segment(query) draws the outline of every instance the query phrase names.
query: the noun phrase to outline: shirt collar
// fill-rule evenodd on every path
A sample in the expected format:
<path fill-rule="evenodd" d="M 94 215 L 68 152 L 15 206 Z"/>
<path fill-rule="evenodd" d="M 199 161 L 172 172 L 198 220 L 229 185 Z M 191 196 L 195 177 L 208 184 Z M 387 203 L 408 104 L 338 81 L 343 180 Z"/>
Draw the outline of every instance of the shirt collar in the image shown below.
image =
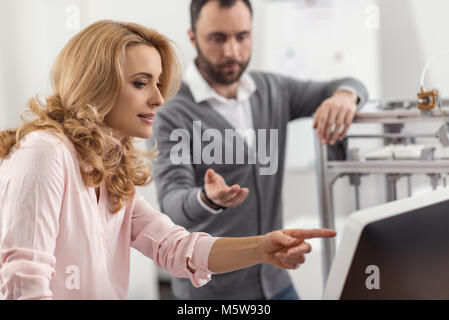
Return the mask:
<path fill-rule="evenodd" d="M 244 72 L 240 78 L 238 87 L 237 92 L 237 99 L 228 99 L 218 94 L 207 82 L 203 77 L 196 66 L 195 63 L 191 63 L 188 67 L 185 74 L 184 79 L 191 91 L 194 99 L 196 103 L 212 100 L 217 100 L 221 102 L 228 102 L 229 100 L 233 100 L 242 101 L 250 98 L 252 94 L 256 91 L 256 86 L 254 81 L 248 73 Z"/>

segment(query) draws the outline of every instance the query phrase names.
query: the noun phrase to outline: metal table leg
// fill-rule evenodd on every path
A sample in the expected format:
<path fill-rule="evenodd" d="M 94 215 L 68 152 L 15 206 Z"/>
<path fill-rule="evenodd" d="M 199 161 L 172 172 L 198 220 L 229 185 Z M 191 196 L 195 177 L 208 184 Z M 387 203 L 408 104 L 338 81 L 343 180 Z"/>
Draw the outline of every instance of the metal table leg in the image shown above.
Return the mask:
<path fill-rule="evenodd" d="M 315 145 L 317 153 L 317 159 L 316 172 L 318 191 L 318 205 L 320 221 L 322 227 L 325 228 L 335 229 L 335 225 L 333 207 L 333 197 L 332 186 L 337 176 L 330 177 L 326 174 L 327 146 L 322 144 L 315 134 Z M 335 239 L 322 239 L 323 247 L 323 284 L 325 284 L 336 249 L 336 243 Z"/>

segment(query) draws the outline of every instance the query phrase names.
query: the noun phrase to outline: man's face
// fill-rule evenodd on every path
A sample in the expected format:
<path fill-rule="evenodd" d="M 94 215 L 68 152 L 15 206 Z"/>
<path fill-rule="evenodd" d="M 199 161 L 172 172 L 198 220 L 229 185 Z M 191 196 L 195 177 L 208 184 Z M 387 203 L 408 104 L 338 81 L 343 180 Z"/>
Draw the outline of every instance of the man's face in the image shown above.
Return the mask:
<path fill-rule="evenodd" d="M 210 79 L 207 79 L 221 85 L 228 85 L 237 82 L 244 71 L 248 66 L 251 54 L 251 42 L 252 19 L 250 10 L 242 1 L 238 1 L 230 8 L 220 8 L 218 1 L 210 1 L 202 8 L 196 24 L 195 34 L 190 30 L 189 35 L 198 52 L 198 56 L 196 61 L 198 68 Z"/>

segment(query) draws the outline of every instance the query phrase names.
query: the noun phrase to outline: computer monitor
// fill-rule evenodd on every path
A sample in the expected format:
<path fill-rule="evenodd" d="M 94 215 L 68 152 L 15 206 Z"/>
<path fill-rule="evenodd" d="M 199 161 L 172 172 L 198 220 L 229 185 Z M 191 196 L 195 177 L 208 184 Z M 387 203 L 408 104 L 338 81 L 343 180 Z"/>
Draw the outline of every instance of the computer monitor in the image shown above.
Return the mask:
<path fill-rule="evenodd" d="M 329 273 L 323 296 L 326 299 L 449 299 L 449 188 L 447 188 L 421 195 L 388 203 L 356 212 L 349 216 L 339 245 Z"/>

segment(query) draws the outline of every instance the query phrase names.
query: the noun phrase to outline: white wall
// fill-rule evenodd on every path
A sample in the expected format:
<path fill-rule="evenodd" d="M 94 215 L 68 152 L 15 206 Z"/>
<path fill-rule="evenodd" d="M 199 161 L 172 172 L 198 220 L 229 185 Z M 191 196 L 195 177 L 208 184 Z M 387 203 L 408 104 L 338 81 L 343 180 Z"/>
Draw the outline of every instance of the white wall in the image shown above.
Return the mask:
<path fill-rule="evenodd" d="M 5 128 L 7 124 L 6 109 L 6 97 L 5 88 L 4 77 L 0 77 L 0 128 Z M 4 61 L 1 57 L 1 51 L 0 54 L 0 75 L 4 74 L 6 73 L 4 69 L 3 62 Z"/>
<path fill-rule="evenodd" d="M 422 69 L 429 58 L 441 51 L 449 49 L 449 36 L 446 15 L 449 9 L 449 2 L 444 0 L 430 0 L 426 1 L 414 0 L 397 0 L 393 1 L 381 0 L 379 3 L 381 11 L 381 34 L 382 84 L 383 98 L 414 98 L 419 89 L 419 80 Z M 449 96 L 449 80 L 446 75 L 449 70 L 449 54 L 435 61 L 430 68 L 425 82 L 426 86 L 439 88 L 443 96 Z"/>
<path fill-rule="evenodd" d="M 52 63 L 58 52 L 71 36 L 79 30 L 69 30 L 66 26 L 66 8 L 71 4 L 76 4 L 82 12 L 86 1 L 48 0 L 39 0 L 33 1 L 23 0 L 1 1 L 1 49 L 2 65 L 5 73 L 0 74 L 3 89 L 2 112 L 7 126 L 15 126 L 20 123 L 18 119 L 19 114 L 25 109 L 26 102 L 37 93 L 44 95 L 49 92 L 50 87 L 49 80 L 49 73 Z"/>

